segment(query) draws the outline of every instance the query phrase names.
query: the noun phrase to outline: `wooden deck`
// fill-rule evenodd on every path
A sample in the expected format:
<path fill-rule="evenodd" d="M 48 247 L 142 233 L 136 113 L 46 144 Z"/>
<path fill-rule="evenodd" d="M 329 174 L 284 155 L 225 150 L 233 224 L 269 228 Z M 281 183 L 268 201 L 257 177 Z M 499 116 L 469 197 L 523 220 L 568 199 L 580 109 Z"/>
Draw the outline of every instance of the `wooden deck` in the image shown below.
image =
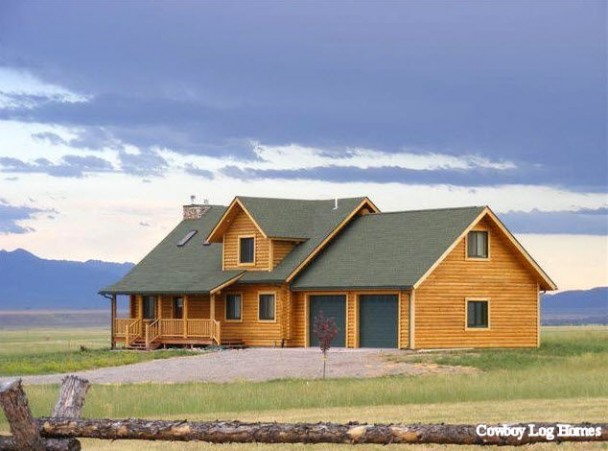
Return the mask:
<path fill-rule="evenodd" d="M 124 342 L 126 348 L 141 349 L 155 349 L 164 344 L 201 345 L 221 344 L 221 326 L 218 320 L 206 319 L 167 319 L 145 320 L 137 318 L 115 318 L 113 326 L 114 340 Z"/>

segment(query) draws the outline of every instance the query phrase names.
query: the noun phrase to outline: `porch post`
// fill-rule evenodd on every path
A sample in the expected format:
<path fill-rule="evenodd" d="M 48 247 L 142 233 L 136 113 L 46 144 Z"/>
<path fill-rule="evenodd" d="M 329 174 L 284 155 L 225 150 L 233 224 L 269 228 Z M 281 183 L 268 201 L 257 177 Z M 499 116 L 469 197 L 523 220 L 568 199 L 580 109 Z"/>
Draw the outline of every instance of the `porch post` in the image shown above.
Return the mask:
<path fill-rule="evenodd" d="M 117 311 L 117 299 L 116 294 L 113 294 L 111 300 L 111 348 L 113 351 L 116 347 L 115 335 L 116 333 L 115 327 L 115 323 Z"/>
<path fill-rule="evenodd" d="M 143 320 L 143 296 L 141 295 L 137 295 L 138 309 L 138 318 L 139 320 Z"/>
<path fill-rule="evenodd" d="M 211 320 L 215 320 L 215 294 L 211 294 L 210 297 L 210 318 Z"/>
<path fill-rule="evenodd" d="M 189 297 L 186 295 L 184 295 L 183 300 L 183 337 L 187 339 L 187 321 L 189 313 L 188 311 Z"/>

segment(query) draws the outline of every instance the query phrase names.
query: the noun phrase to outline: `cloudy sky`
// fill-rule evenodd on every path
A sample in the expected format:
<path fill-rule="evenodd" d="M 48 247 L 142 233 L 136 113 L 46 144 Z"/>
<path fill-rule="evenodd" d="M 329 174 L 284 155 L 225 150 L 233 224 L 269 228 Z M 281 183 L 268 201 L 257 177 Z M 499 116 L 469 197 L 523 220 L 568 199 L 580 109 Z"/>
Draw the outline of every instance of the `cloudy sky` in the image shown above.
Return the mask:
<path fill-rule="evenodd" d="M 468 205 L 490 205 L 563 289 L 608 285 L 608 167 L 607 146 L 606 1 L 534 2 L 463 2 L 311 2 L 303 3 L 245 2 L 0 2 L 0 248 L 11 250 L 21 247 L 47 258 L 84 260 L 137 261 L 180 220 L 181 207 L 193 194 L 214 204 L 227 204 L 235 195 L 322 198 L 368 195 L 384 211 Z"/>

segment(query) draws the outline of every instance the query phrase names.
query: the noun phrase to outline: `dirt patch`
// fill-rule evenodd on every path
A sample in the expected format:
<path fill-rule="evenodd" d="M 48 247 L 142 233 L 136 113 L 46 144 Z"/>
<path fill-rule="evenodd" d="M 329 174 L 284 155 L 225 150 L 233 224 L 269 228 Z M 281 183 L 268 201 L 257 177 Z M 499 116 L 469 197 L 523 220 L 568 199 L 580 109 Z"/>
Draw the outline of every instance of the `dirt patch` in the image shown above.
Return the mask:
<path fill-rule="evenodd" d="M 95 383 L 142 383 L 147 382 L 166 383 L 199 382 L 266 381 L 275 379 L 296 378 L 313 379 L 322 377 L 322 358 L 319 349 L 301 348 L 272 349 L 266 348 L 251 348 L 242 350 L 226 350 L 198 355 L 145 362 L 130 365 L 92 370 L 75 373 Z M 403 351 L 368 349 L 335 349 L 330 351 L 326 377 L 333 378 L 356 377 L 375 377 L 391 375 L 415 375 L 449 373 L 469 373 L 471 368 L 451 367 L 422 363 L 413 363 L 399 362 L 397 356 L 403 355 Z M 25 384 L 47 384 L 60 382 L 64 374 L 39 376 L 26 376 L 22 378 Z M 0 378 L 1 382 L 10 378 Z"/>

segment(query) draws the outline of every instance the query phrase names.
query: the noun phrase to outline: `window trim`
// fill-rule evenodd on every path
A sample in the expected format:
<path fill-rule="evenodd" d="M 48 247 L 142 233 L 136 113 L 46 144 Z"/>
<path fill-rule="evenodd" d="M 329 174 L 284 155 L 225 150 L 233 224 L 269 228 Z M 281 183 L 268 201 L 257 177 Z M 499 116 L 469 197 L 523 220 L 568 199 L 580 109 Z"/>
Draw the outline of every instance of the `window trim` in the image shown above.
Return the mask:
<path fill-rule="evenodd" d="M 242 292 L 226 292 L 224 295 L 224 321 L 231 323 L 239 323 L 243 322 L 243 313 L 244 297 Z M 230 319 L 227 317 L 228 309 L 228 304 L 227 299 L 229 295 L 239 296 L 240 300 L 240 319 Z"/>
<path fill-rule="evenodd" d="M 256 234 L 244 234 L 242 235 L 237 235 L 237 266 L 245 266 L 247 267 L 256 266 Z M 241 262 L 241 238 L 253 238 L 253 257 L 252 262 Z"/>
<path fill-rule="evenodd" d="M 258 312 L 257 317 L 258 322 L 267 323 L 277 323 L 277 307 L 278 297 L 276 291 L 259 291 L 257 294 L 257 308 Z M 274 304 L 273 319 L 260 319 L 260 299 L 262 295 L 274 295 Z"/>
<path fill-rule="evenodd" d="M 490 235 L 490 231 L 486 229 L 472 229 L 466 233 L 465 238 L 465 260 L 470 261 L 491 261 L 491 255 L 490 251 L 491 247 L 490 242 L 491 240 Z M 487 257 L 472 257 L 468 255 L 468 247 L 469 235 L 473 232 L 485 232 L 487 237 Z"/>
<path fill-rule="evenodd" d="M 469 297 L 465 298 L 465 306 L 464 304 L 465 312 L 465 331 L 487 331 L 491 330 L 491 299 L 488 297 L 484 297 L 481 296 L 477 297 Z M 487 327 L 468 327 L 468 306 L 469 302 L 487 302 Z"/>

